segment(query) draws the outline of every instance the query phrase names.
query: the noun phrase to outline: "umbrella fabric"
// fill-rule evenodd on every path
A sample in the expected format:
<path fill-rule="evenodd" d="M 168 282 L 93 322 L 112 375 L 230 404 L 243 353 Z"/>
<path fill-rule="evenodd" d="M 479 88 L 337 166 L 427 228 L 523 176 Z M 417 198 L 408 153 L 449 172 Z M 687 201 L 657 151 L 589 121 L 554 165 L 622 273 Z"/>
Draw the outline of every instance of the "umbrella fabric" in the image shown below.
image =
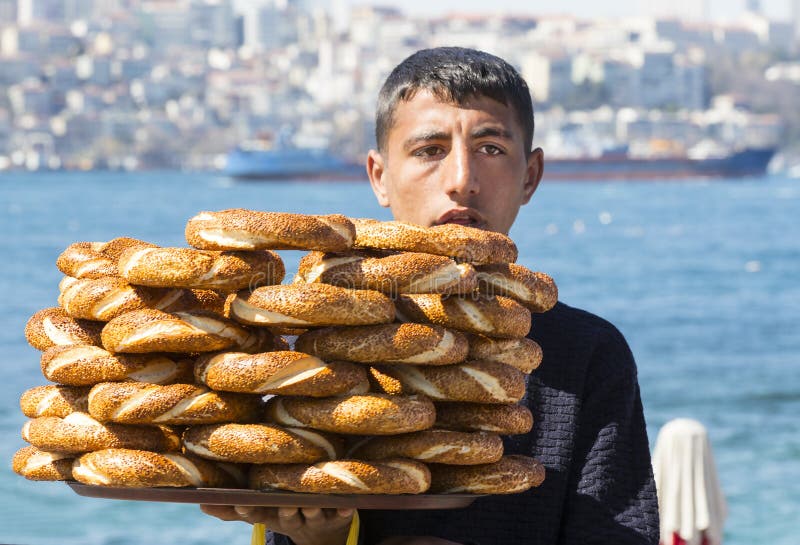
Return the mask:
<path fill-rule="evenodd" d="M 689 419 L 676 419 L 665 424 L 659 432 L 653 456 L 653 468 L 658 495 L 661 535 L 664 540 L 676 533 L 688 545 L 700 545 L 705 541 L 710 545 L 721 545 L 724 520 L 727 514 L 726 504 L 719 482 L 711 448 L 706 430 L 699 422 Z"/>

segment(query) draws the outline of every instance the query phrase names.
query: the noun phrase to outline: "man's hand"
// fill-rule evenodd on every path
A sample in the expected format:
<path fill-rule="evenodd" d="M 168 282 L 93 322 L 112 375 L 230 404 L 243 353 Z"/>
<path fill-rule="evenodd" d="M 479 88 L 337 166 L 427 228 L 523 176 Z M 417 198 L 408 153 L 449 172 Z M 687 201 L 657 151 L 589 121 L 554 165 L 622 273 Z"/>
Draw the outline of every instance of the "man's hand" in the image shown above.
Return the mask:
<path fill-rule="evenodd" d="M 201 510 L 205 513 L 226 521 L 243 521 L 252 524 L 261 523 L 274 532 L 288 536 L 298 545 L 345 545 L 354 511 L 353 509 L 330 509 L 282 507 L 278 508 L 241 506 L 201 505 Z"/>

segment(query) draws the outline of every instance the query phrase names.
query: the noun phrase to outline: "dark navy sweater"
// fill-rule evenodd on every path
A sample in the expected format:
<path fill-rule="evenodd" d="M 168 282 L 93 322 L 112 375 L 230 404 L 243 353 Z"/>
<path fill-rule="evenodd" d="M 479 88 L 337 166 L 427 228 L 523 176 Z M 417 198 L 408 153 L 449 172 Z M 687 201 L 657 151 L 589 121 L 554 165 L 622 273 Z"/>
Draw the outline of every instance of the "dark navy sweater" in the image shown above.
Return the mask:
<path fill-rule="evenodd" d="M 524 403 L 533 411 L 534 429 L 528 434 L 505 438 L 505 453 L 530 455 L 543 462 L 547 476 L 541 486 L 520 494 L 487 496 L 479 499 L 467 508 L 454 510 L 398 511 L 360 510 L 362 545 L 372 545 L 389 536 L 435 536 L 457 542 L 490 545 L 528 544 L 532 545 L 647 544 L 657 545 L 659 529 L 656 494 L 634 359 L 623 336 L 613 325 L 591 314 L 560 303 L 546 314 L 534 315 L 530 337 L 541 345 L 544 355 L 542 365 L 530 375 Z"/>

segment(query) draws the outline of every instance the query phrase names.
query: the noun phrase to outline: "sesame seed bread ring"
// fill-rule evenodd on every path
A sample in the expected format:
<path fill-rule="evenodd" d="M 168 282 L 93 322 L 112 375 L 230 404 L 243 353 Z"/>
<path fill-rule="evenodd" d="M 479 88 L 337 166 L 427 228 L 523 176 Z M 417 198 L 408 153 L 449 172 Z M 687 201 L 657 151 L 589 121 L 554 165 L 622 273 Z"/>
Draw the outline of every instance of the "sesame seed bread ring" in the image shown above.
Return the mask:
<path fill-rule="evenodd" d="M 399 324 L 394 323 L 369 326 L 345 327 L 333 327 L 310 331 L 299 336 L 295 344 L 296 349 L 319 357 L 326 360 L 344 360 L 365 363 L 376 362 L 439 365 L 458 363 L 467 358 L 468 344 L 464 334 L 435 325 L 409 323 Z"/>
<path fill-rule="evenodd" d="M 70 276 L 65 275 L 59 282 L 58 286 L 59 292 L 61 294 L 73 284 L 81 280 Z M 59 296 L 59 305 L 60 303 L 60 295 Z"/>
<path fill-rule="evenodd" d="M 127 424 L 154 424 L 177 425 L 208 424 L 227 422 L 252 422 L 258 420 L 264 404 L 259 396 L 211 391 L 206 387 L 189 384 L 158 385 L 134 382 L 109 382 L 95 385 L 89 393 L 89 413 L 99 421 L 108 421 Z"/>
<path fill-rule="evenodd" d="M 111 352 L 138 353 L 163 352 L 188 353 L 217 351 L 231 348 L 247 352 L 259 352 L 280 344 L 270 332 L 259 330 L 251 330 L 219 315 L 205 311 L 194 311 L 167 313 L 152 309 L 140 309 L 122 315 L 108 322 L 102 330 L 103 346 Z"/>
<path fill-rule="evenodd" d="M 328 363 L 318 358 L 301 352 L 291 351 L 274 351 L 250 355 L 245 353 L 229 352 L 200 356 L 196 361 L 194 371 L 196 381 L 207 385 L 212 389 L 225 391 L 260 394 L 275 394 L 296 396 L 327 397 L 351 393 L 354 389 L 363 393 L 370 389 L 365 368 L 351 362 L 334 362 Z"/>
<path fill-rule="evenodd" d="M 278 254 L 268 251 L 235 251 L 225 252 L 201 250 L 190 248 L 133 248 L 122 254 L 118 263 L 119 274 L 133 284 L 153 287 L 174 288 L 210 289 L 229 292 L 260 285 L 280 284 L 285 274 L 285 267 Z"/>
<path fill-rule="evenodd" d="M 183 433 L 183 443 L 185 451 L 207 459 L 240 463 L 253 463 L 257 464 L 272 463 L 311 463 L 339 458 L 343 450 L 343 440 L 338 437 L 305 429 L 289 428 L 266 424 L 222 424 L 218 425 L 192 426 Z"/>
<path fill-rule="evenodd" d="M 56 261 L 57 268 L 66 275 L 76 278 L 98 278 L 117 275 L 115 262 L 110 258 L 102 254 L 99 250 L 105 243 L 95 242 L 76 242 L 68 246 L 58 257 Z"/>
<path fill-rule="evenodd" d="M 155 451 L 176 451 L 180 449 L 180 438 L 170 429 L 158 426 L 135 426 L 110 423 L 102 424 L 86 413 L 74 412 L 63 418 L 53 417 L 40 417 L 27 421 L 22 428 L 22 437 L 25 441 L 42 450 L 48 451 L 74 453 L 86 452 L 110 448 L 138 448 Z"/>
<path fill-rule="evenodd" d="M 240 488 L 245 482 L 245 477 L 239 468 L 230 464 L 220 464 L 201 459 L 192 455 L 171 453 L 161 454 L 140 450 L 111 448 L 85 454 L 74 461 L 72 472 L 74 479 L 82 483 L 92 485 L 122 487 L 193 487 Z"/>
<path fill-rule="evenodd" d="M 55 481 L 72 480 L 72 467 L 74 455 L 66 453 L 50 452 L 43 451 L 31 446 L 27 446 L 18 450 L 14 455 L 12 461 L 12 468 L 14 472 L 30 480 L 47 481 Z"/>
<path fill-rule="evenodd" d="M 231 318 L 246 324 L 265 326 L 310 326 L 363 325 L 392 322 L 395 318 L 395 307 L 391 300 L 384 294 L 371 290 L 355 290 L 323 284 L 288 284 L 290 285 L 263 286 L 251 291 L 244 290 L 237 293 L 230 306 Z"/>
<path fill-rule="evenodd" d="M 424 253 L 452 257 L 461 262 L 482 264 L 487 263 L 504 263 L 515 262 L 517 257 L 517 248 L 513 241 L 503 234 L 455 224 L 446 224 L 427 227 L 396 221 L 387 221 L 383 222 L 372 219 L 352 219 L 356 229 L 355 248 L 371 248 Z"/>
<path fill-rule="evenodd" d="M 139 240 L 125 237 L 121 237 L 105 243 L 95 242 L 79 242 L 71 244 L 58 257 L 56 263 L 57 268 L 66 275 L 76 278 L 100 278 L 106 276 L 118 276 L 117 261 L 122 252 L 129 248 L 142 247 L 151 247 L 155 245 Z"/>
<path fill-rule="evenodd" d="M 483 295 L 462 297 L 433 294 L 409 294 L 400 296 L 394 301 L 400 321 L 411 322 L 432 323 L 468 332 L 504 338 L 515 338 L 524 337 L 528 334 L 531 324 L 531 314 L 529 310 L 510 298 L 502 297 L 492 297 Z"/>
<path fill-rule="evenodd" d="M 471 361 L 463 364 L 439 366 L 382 365 L 371 368 L 372 377 L 381 391 L 392 394 L 423 394 L 437 401 L 463 401 L 481 403 L 515 403 L 524 396 L 526 387 L 526 376 L 520 371 L 510 366 L 498 363 L 481 361 Z"/>
<path fill-rule="evenodd" d="M 20 398 L 20 407 L 24 415 L 30 418 L 36 418 L 42 416 L 52 416 L 62 418 L 73 412 L 88 412 L 88 399 L 89 387 L 77 387 L 52 385 L 34 387 L 23 392 Z"/>
<path fill-rule="evenodd" d="M 306 427 L 337 433 L 363 435 L 388 435 L 417 431 L 430 428 L 435 420 L 435 411 L 433 403 L 427 398 L 420 396 L 393 396 L 381 394 L 366 394 L 317 399 L 290 397 L 276 397 L 268 400 L 265 413 L 267 421 L 289 426 Z"/>
<path fill-rule="evenodd" d="M 479 290 L 483 293 L 491 295 L 500 295 L 513 298 L 528 308 L 532 312 L 541 313 L 551 309 L 558 301 L 558 289 L 552 278 L 545 273 L 532 271 L 523 266 L 511 263 L 495 264 L 476 266 Z"/>
<path fill-rule="evenodd" d="M 69 284 L 60 294 L 58 302 L 67 313 L 74 318 L 107 322 L 127 312 L 147 308 L 151 308 L 168 312 L 192 310 L 207 310 L 222 313 L 224 305 L 224 297 L 207 290 L 194 292 L 187 289 L 172 289 L 135 286 L 120 278 L 106 277 L 97 279 L 79 279 Z"/>
<path fill-rule="evenodd" d="M 36 312 L 28 321 L 25 328 L 25 336 L 30 345 L 41 351 L 57 345 L 85 344 L 100 345 L 103 323 L 73 318 L 62 309 L 57 307 L 51 307 Z"/>
<path fill-rule="evenodd" d="M 468 465 L 492 463 L 497 461 L 503 456 L 503 443 L 499 435 L 485 432 L 472 433 L 435 429 L 399 435 L 367 438 L 348 453 L 349 457 L 365 460 L 383 460 L 389 458 L 408 458 L 427 463 L 439 463 L 459 465 Z"/>
<path fill-rule="evenodd" d="M 517 404 L 488 404 L 457 402 L 435 402 L 437 417 L 435 427 L 461 431 L 486 431 L 504 435 L 511 435 L 528 433 L 532 429 L 533 419 L 531 411 L 525 406 Z"/>
<path fill-rule="evenodd" d="M 534 341 L 526 337 L 514 339 L 501 339 L 493 338 L 482 335 L 468 335 L 469 347 L 469 358 L 478 360 L 491 361 L 512 365 L 526 374 L 530 373 L 540 365 L 543 355 L 541 347 Z"/>
<path fill-rule="evenodd" d="M 116 263 L 124 252 L 132 248 L 151 247 L 157 247 L 154 244 L 133 238 L 127 237 L 117 237 L 106 242 L 100 245 L 99 248 L 100 253 L 112 260 Z"/>
<path fill-rule="evenodd" d="M 191 381 L 193 376 L 193 362 L 189 360 L 177 360 L 167 356 L 158 354 L 135 355 L 113 354 L 99 347 L 88 345 L 54 346 L 43 353 L 41 359 L 42 374 L 50 381 L 71 386 L 89 386 L 103 382 L 128 380 L 158 384 L 166 384 L 184 381 Z"/>
<path fill-rule="evenodd" d="M 545 479 L 545 469 L 543 465 L 533 458 L 520 455 L 509 455 L 502 457 L 499 461 L 492 464 L 484 464 L 472 466 L 460 466 L 435 464 L 430 467 L 432 483 L 429 492 L 439 494 L 462 493 L 487 494 L 507 494 L 518 493 L 540 485 Z"/>
<path fill-rule="evenodd" d="M 457 264 L 453 259 L 443 256 L 421 253 L 406 252 L 380 257 L 369 257 L 351 254 L 347 255 L 318 252 L 312 252 L 301 259 L 298 272 L 299 277 L 307 283 L 323 283 L 357 289 L 370 289 L 393 295 L 401 293 L 470 293 L 478 287 L 474 267 L 467 263 Z"/>
<path fill-rule="evenodd" d="M 310 493 L 331 494 L 418 494 L 426 491 L 430 484 L 430 472 L 423 463 L 405 459 L 393 459 L 380 462 L 366 462 L 354 460 L 342 460 L 322 462 L 313 465 L 297 464 L 275 464 L 253 465 L 250 470 L 249 487 L 255 489 L 276 489 Z"/>
<path fill-rule="evenodd" d="M 200 249 L 211 250 L 230 250 L 301 249 L 339 252 L 351 249 L 355 236 L 355 228 L 348 218 L 340 214 L 326 215 L 309 215 L 275 212 L 265 212 L 240 209 L 229 209 L 216 212 L 201 212 L 188 221 L 185 231 L 186 239 L 190 245 Z"/>

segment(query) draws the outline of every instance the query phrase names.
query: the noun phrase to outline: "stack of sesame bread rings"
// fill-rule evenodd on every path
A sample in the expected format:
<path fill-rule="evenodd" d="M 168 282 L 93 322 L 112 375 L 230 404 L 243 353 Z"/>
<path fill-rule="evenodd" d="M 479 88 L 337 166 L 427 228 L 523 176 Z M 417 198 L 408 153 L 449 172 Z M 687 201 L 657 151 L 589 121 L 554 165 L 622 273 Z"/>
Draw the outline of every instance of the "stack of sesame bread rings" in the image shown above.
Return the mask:
<path fill-rule="evenodd" d="M 502 436 L 530 432 L 533 416 L 519 401 L 525 396 L 527 375 L 542 362 L 541 348 L 528 337 L 532 312 L 543 312 L 555 305 L 558 290 L 550 277 L 515 264 L 517 249 L 509 237 L 454 224 L 426 228 L 404 223 L 235 209 L 200 213 L 187 222 L 186 239 L 192 248 L 168 248 L 129 238 L 71 245 L 57 258 L 57 267 L 66 275 L 59 285 L 58 306 L 36 312 L 26 324 L 26 338 L 41 354 L 41 372 L 52 384 L 24 391 L 19 404 L 27 418 L 21 437 L 29 444 L 14 455 L 13 469 L 33 480 L 76 480 L 84 484 L 124 487 L 199 487 L 246 488 L 328 494 L 517 493 L 541 484 L 545 470 L 534 458 L 504 454 Z M 292 282 L 284 284 L 285 267 L 276 250 L 307 250 Z"/>

